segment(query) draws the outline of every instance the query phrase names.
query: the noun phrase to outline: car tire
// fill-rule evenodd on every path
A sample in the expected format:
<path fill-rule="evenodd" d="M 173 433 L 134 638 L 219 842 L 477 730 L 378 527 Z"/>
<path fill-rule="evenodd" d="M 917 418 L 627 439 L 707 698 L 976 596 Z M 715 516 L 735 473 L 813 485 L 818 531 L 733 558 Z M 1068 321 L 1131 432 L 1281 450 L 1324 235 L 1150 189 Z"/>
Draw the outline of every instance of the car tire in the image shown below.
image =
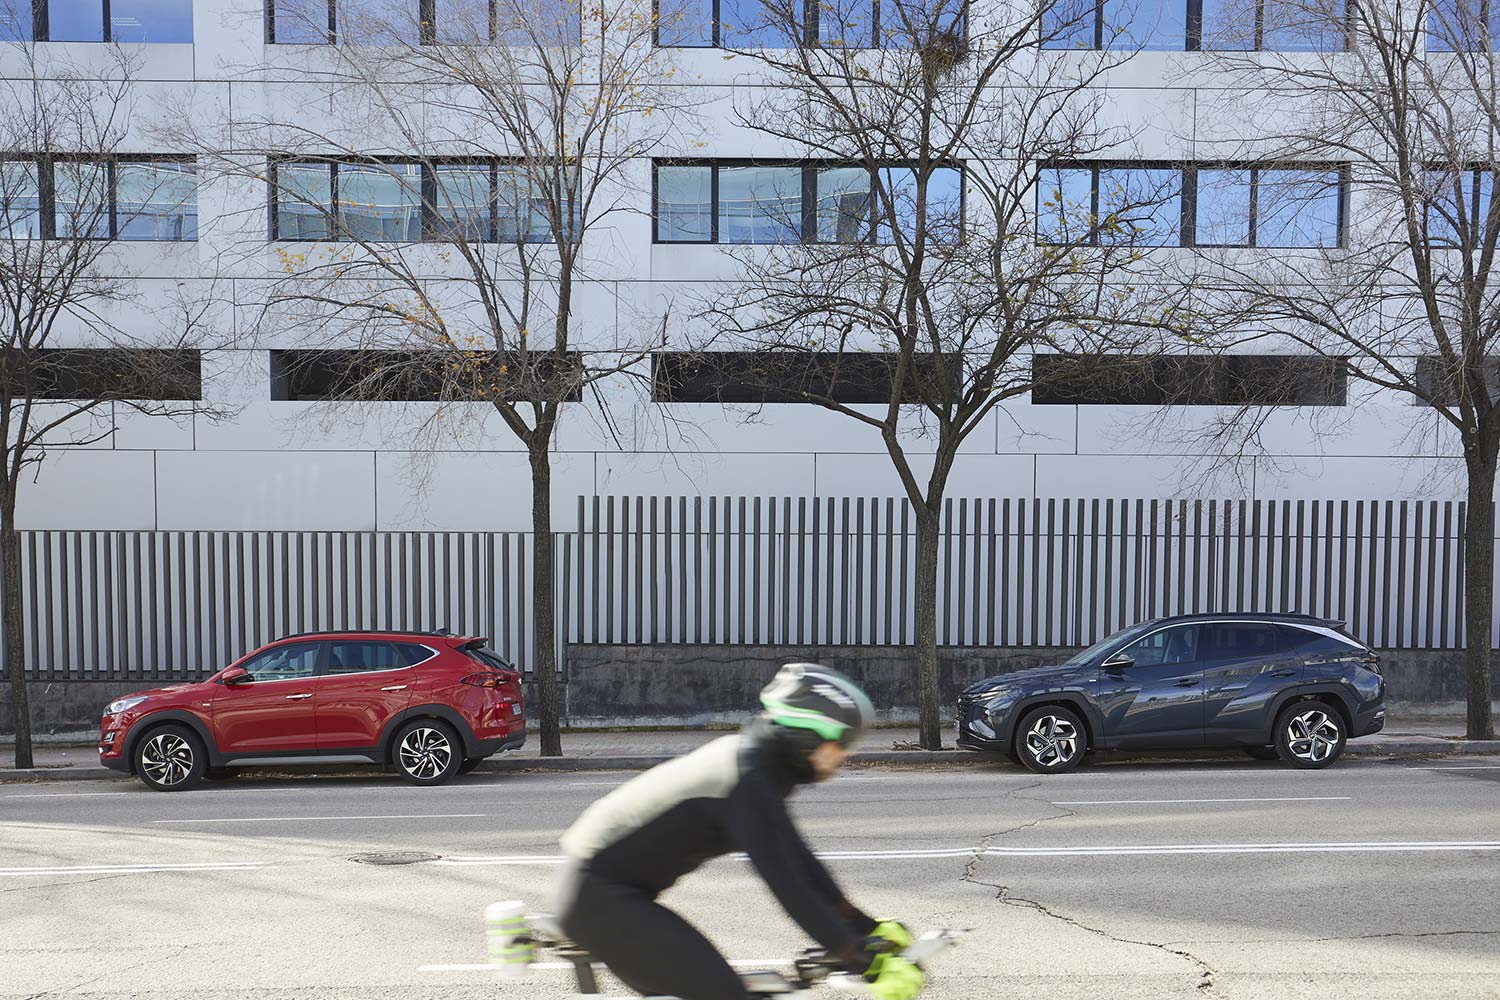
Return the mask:
<path fill-rule="evenodd" d="M 475 770 L 485 758 L 479 757 L 465 757 L 459 766 L 458 773 L 463 774 L 468 774 Z"/>
<path fill-rule="evenodd" d="M 1053 774 L 1071 771 L 1081 763 L 1086 751 L 1086 732 L 1083 722 L 1075 712 L 1060 706 L 1040 706 L 1026 713 L 1022 718 L 1015 735 L 1014 750 L 1024 767 L 1038 774 Z"/>
<path fill-rule="evenodd" d="M 1343 719 L 1335 709 L 1322 701 L 1301 701 L 1287 707 L 1279 716 L 1275 732 L 1277 753 L 1283 762 L 1300 769 L 1321 769 L 1334 763 L 1342 753 L 1347 741 L 1347 730 Z"/>
<path fill-rule="evenodd" d="M 1241 748 L 1244 753 L 1251 758 L 1258 761 L 1277 761 L 1281 759 L 1279 751 L 1273 746 L 1246 746 Z"/>
<path fill-rule="evenodd" d="M 443 784 L 457 774 L 463 762 L 461 741 L 451 726 L 439 720 L 423 718 L 405 723 L 398 731 L 392 744 L 392 763 L 403 779 L 412 784 L 424 786 Z"/>
<path fill-rule="evenodd" d="M 168 792 L 185 790 L 194 786 L 202 779 L 207 769 L 207 752 L 202 740 L 190 728 L 180 725 L 163 725 L 147 731 L 135 745 L 132 756 L 135 773 L 147 787 L 153 790 Z"/>

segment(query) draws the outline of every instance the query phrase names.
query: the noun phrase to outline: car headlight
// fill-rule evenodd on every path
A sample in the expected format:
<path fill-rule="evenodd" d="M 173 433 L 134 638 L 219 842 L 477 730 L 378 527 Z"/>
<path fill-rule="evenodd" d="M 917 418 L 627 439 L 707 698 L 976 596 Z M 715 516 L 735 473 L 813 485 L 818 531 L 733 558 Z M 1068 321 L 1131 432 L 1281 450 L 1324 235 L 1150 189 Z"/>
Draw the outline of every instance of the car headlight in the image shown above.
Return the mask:
<path fill-rule="evenodd" d="M 983 689 L 972 694 L 970 697 L 976 700 L 982 700 L 986 701 L 1010 694 L 1010 690 L 1005 685 L 997 685 L 992 687 Z"/>
<path fill-rule="evenodd" d="M 111 715 L 126 711 L 146 701 L 146 696 L 127 696 L 115 700 L 108 704 L 104 711 L 104 715 Z"/>

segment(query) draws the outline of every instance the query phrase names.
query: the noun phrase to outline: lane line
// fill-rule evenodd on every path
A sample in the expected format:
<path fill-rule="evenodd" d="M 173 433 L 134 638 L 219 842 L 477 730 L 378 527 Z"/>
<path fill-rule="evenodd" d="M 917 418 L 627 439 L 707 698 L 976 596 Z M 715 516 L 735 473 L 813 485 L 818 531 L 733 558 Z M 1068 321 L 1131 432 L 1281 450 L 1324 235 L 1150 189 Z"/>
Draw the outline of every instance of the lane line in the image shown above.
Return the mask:
<path fill-rule="evenodd" d="M 200 863 L 113 865 L 49 866 L 0 868 L 0 877 L 51 876 L 78 874 L 121 874 L 241 870 L 257 870 L 266 867 L 266 862 L 208 862 Z"/>
<path fill-rule="evenodd" d="M 301 816 L 237 818 L 164 819 L 150 821 L 154 824 L 167 825 L 198 824 L 262 823 L 380 820 L 416 820 L 445 818 L 481 818 L 490 814 L 408 814 L 406 815 L 376 815 L 320 816 L 311 817 Z"/>
<path fill-rule="evenodd" d="M 1404 769 L 1408 770 L 1439 771 L 1482 770 L 1500 770 L 1500 765 L 1465 765 L 1443 766 L 1409 766 Z"/>
<path fill-rule="evenodd" d="M 945 848 L 875 851 L 815 851 L 819 859 L 845 861 L 926 860 L 984 857 L 1085 857 L 1108 856 L 1327 853 L 1416 853 L 1439 852 L 1500 852 L 1500 841 L 1456 841 L 1452 842 L 1410 841 L 1402 842 L 1190 844 L 1138 845 L 1084 847 L 1025 847 Z M 450 856 L 431 863 L 452 866 L 558 866 L 569 860 L 562 856 L 530 855 L 504 856 Z M 745 854 L 733 854 L 726 857 L 740 861 L 749 860 Z"/>
<path fill-rule="evenodd" d="M 1305 796 L 1301 797 L 1264 797 L 1218 798 L 1152 799 L 1084 800 L 1054 800 L 1052 804 L 1062 806 L 1120 805 L 1224 803 L 1295 802 L 1349 801 L 1353 798 L 1349 796 Z"/>
<path fill-rule="evenodd" d="M 417 972 L 500 972 L 503 967 L 485 963 L 474 963 L 470 964 L 434 964 L 417 966 Z M 790 958 L 767 958 L 763 959 L 732 959 L 727 961 L 731 967 L 753 969 L 771 967 L 785 967 L 793 965 L 795 960 Z M 571 971 L 575 966 L 569 962 L 542 962 L 526 965 L 526 971 Z"/>

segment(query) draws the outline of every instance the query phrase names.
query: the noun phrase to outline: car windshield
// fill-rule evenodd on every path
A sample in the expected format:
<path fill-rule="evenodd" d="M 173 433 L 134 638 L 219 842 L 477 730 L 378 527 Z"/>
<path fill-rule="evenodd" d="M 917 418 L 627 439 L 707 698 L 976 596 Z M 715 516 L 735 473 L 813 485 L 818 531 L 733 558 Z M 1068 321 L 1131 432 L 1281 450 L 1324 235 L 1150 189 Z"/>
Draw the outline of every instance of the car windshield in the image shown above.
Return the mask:
<path fill-rule="evenodd" d="M 1063 666 L 1081 666 L 1087 664 L 1109 648 L 1137 637 L 1149 629 L 1152 624 L 1148 622 L 1131 626 L 1105 638 L 1081 651 L 1065 662 Z"/>

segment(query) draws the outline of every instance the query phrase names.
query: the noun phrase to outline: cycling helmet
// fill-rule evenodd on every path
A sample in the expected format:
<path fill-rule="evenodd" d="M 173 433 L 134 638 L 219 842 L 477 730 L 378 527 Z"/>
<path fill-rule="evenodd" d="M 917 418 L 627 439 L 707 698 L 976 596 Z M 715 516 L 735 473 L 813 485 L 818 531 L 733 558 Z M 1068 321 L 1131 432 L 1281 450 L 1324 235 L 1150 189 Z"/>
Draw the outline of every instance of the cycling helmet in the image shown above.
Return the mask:
<path fill-rule="evenodd" d="M 829 668 L 809 663 L 791 663 L 783 666 L 761 693 L 760 699 L 767 719 L 779 727 L 808 732 L 823 741 L 837 742 L 847 747 L 855 743 L 874 720 L 874 709 L 867 695 L 846 676 Z"/>

